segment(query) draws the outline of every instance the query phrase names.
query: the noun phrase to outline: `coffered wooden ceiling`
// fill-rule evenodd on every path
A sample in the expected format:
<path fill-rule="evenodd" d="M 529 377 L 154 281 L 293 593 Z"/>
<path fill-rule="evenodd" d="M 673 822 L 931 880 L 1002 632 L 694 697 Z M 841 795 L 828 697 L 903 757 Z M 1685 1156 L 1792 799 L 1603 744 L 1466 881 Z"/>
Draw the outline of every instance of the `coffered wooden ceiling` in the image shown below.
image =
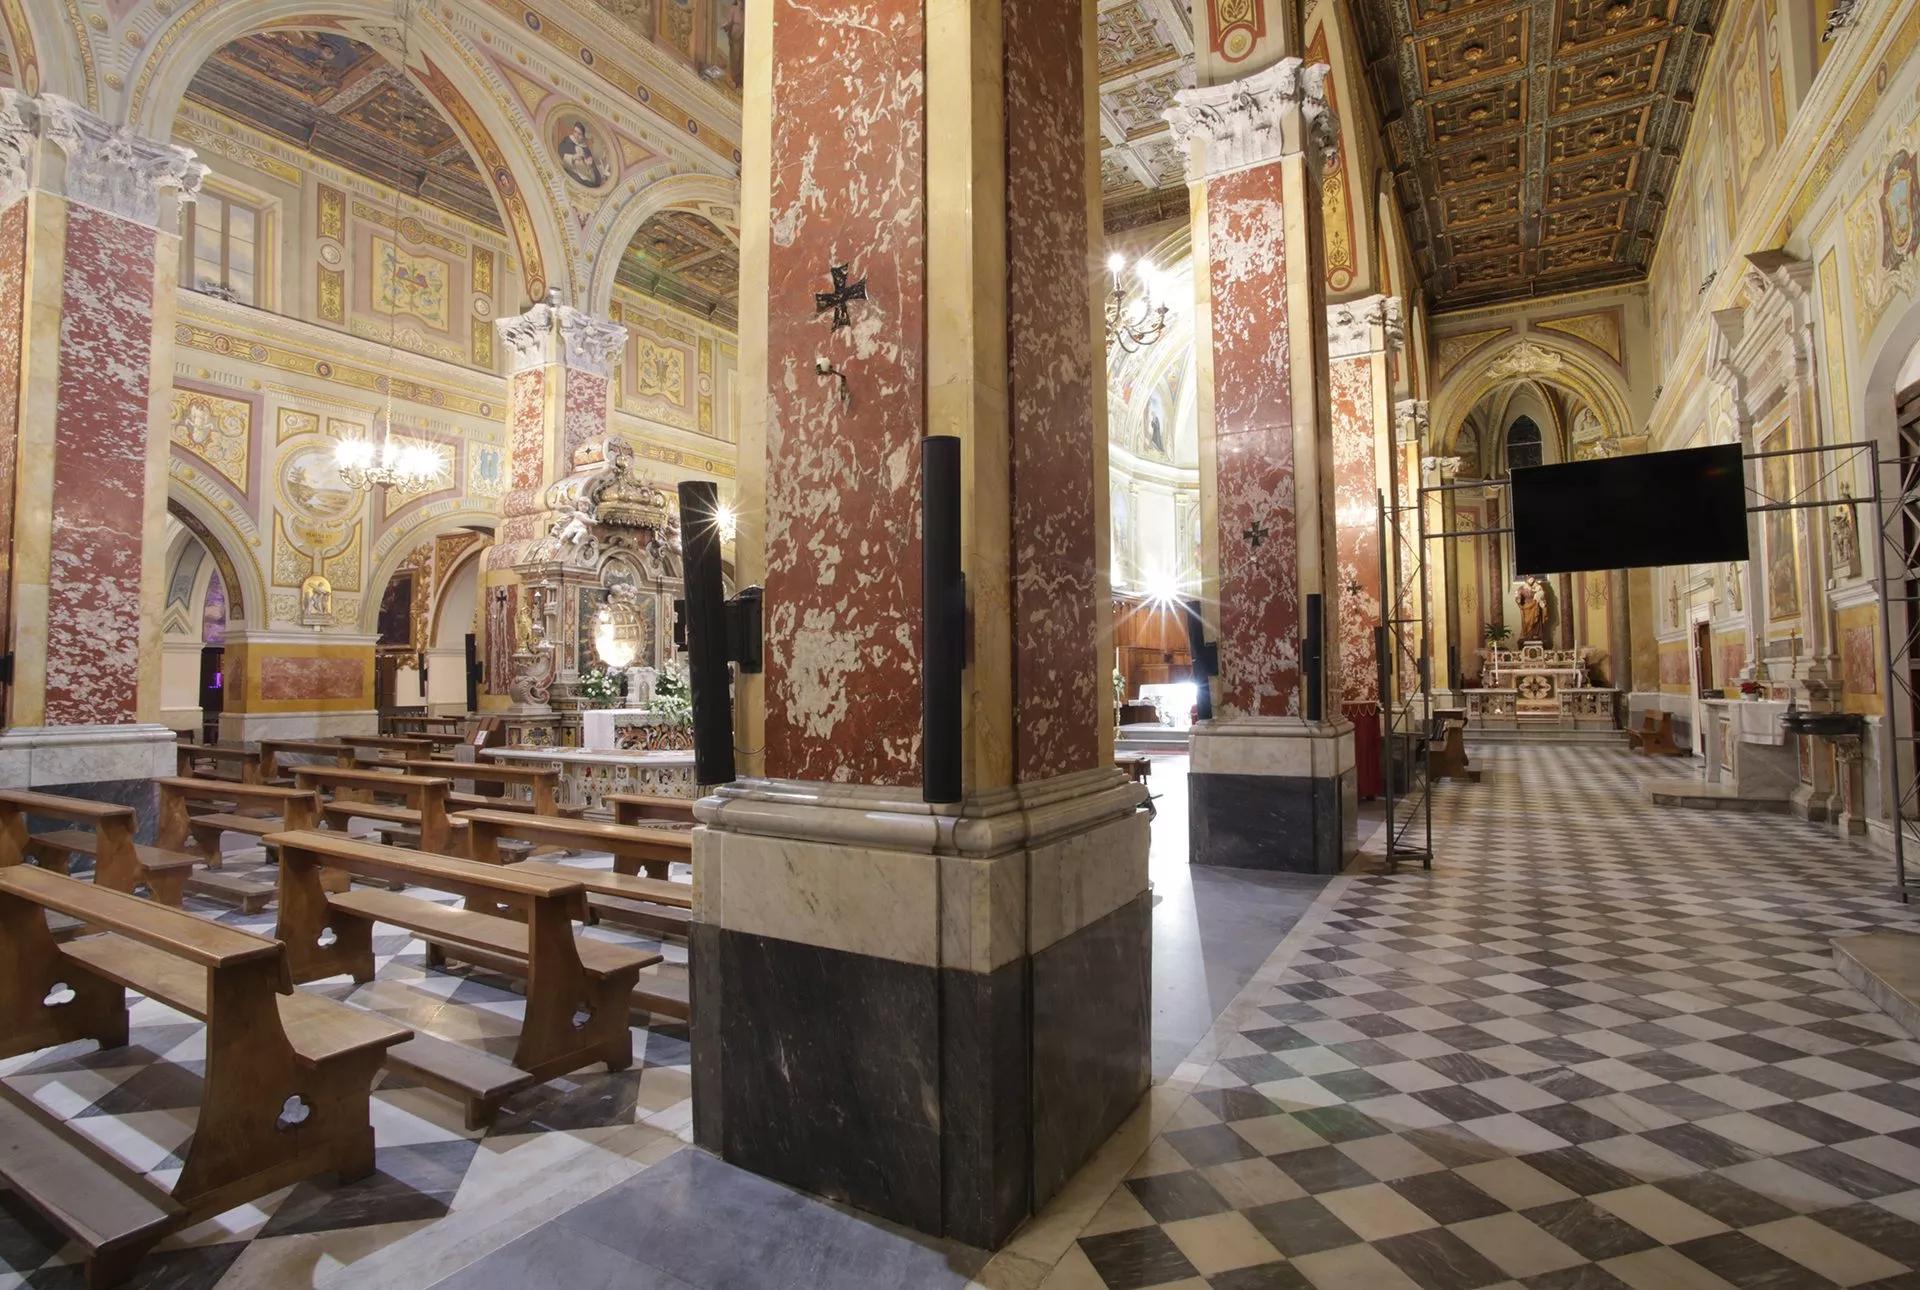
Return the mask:
<path fill-rule="evenodd" d="M 273 31 L 246 37 L 222 47 L 204 64 L 188 86 L 187 97 L 344 167 L 411 194 L 490 228 L 502 227 L 492 195 L 459 135 L 405 73 L 366 45 L 334 32 Z"/>
<path fill-rule="evenodd" d="M 667 210 L 649 217 L 632 240 L 619 266 L 616 279 L 627 287 L 702 316 L 724 328 L 737 329 L 739 274 L 738 248 L 725 232 L 702 216 L 687 211 Z"/>
<path fill-rule="evenodd" d="M 1188 8 L 1184 0 L 1101 0 L 1098 15 L 1100 122 L 1104 143 L 1101 179 L 1106 230 L 1110 233 L 1187 214 L 1184 156 L 1176 149 L 1164 114 L 1178 89 L 1193 85 L 1193 49 Z"/>
<path fill-rule="evenodd" d="M 1422 277 L 1440 311 L 1635 280 L 1645 274 L 1691 117 L 1695 92 L 1724 0 L 1356 0 L 1354 8 L 1374 93 L 1382 113 L 1396 190 Z"/>

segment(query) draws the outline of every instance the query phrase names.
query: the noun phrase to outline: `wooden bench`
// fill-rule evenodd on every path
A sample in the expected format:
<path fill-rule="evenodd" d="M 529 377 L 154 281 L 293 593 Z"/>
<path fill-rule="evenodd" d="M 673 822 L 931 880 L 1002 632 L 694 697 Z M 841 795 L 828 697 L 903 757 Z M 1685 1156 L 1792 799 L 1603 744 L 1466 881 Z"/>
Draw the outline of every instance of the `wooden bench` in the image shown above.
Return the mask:
<path fill-rule="evenodd" d="M 1151 773 L 1151 759 L 1145 755 L 1137 753 L 1116 753 L 1113 760 L 1115 767 L 1125 771 L 1131 783 L 1144 783 Z"/>
<path fill-rule="evenodd" d="M 458 816 L 468 827 L 466 855 L 483 862 L 503 863 L 498 843 L 505 838 L 578 851 L 606 852 L 612 856 L 615 872 L 633 876 L 644 870 L 648 878 L 666 880 L 672 861 L 691 862 L 693 841 L 691 831 L 661 829 L 586 820 L 545 817 L 492 810 L 465 811 Z"/>
<path fill-rule="evenodd" d="M 1440 731 L 1429 751 L 1429 770 L 1433 779 L 1450 779 L 1464 782 L 1479 783 L 1481 776 L 1478 770 L 1470 768 L 1464 746 L 1465 722 L 1448 719 L 1440 723 Z"/>
<path fill-rule="evenodd" d="M 160 814 L 156 842 L 161 849 L 180 851 L 191 842 L 207 867 L 189 879 L 186 888 L 194 894 L 237 906 L 244 912 L 257 912 L 275 897 L 275 882 L 258 874 L 259 866 L 235 867 L 229 872 L 220 845 L 225 834 L 237 833 L 260 842 L 276 831 L 318 827 L 320 799 L 312 792 L 272 785 L 240 785 L 228 781 L 173 777 L 156 780 L 160 795 Z M 218 810 L 193 816 L 189 806 L 195 802 L 222 807 L 232 803 L 264 812 L 257 815 Z M 343 887 L 344 875 L 329 880 Z"/>
<path fill-rule="evenodd" d="M 263 782 L 270 784 L 291 783 L 286 768 L 280 762 L 281 756 L 303 756 L 327 759 L 327 763 L 343 767 L 351 767 L 357 762 L 357 752 L 351 745 L 335 740 L 262 740 L 259 745 L 260 757 L 260 771 Z"/>
<path fill-rule="evenodd" d="M 85 854 L 94 859 L 94 882 L 113 890 L 132 894 L 143 884 L 155 900 L 174 906 L 181 905 L 184 888 L 195 867 L 195 857 L 173 850 L 135 843 L 137 817 L 131 807 L 20 790 L 0 792 L 0 866 L 19 864 L 30 856 L 59 873 L 65 873 L 74 854 Z M 27 817 L 31 814 L 91 826 L 33 835 L 28 834 Z"/>
<path fill-rule="evenodd" d="M 697 824 L 694 800 L 647 794 L 609 794 L 602 800 L 613 809 L 614 823 L 632 826 L 657 827 L 667 825 L 688 829 Z"/>
<path fill-rule="evenodd" d="M 445 777 L 403 774 L 377 769 L 346 769 L 311 766 L 294 767 L 294 779 L 301 788 L 321 791 L 330 798 L 322 813 L 327 823 L 344 831 L 352 818 L 372 820 L 383 835 L 401 831 L 418 831 L 419 850 L 440 854 L 465 855 L 464 826 L 450 819 L 446 807 L 451 784 Z M 379 798 L 397 799 L 397 804 L 375 800 Z"/>
<path fill-rule="evenodd" d="M 257 784 L 265 782 L 261 772 L 261 754 L 257 751 L 234 745 L 204 745 L 180 744 L 177 749 L 177 772 L 180 777 L 207 778 L 231 778 L 244 784 Z"/>
<path fill-rule="evenodd" d="M 1673 730 L 1673 714 L 1666 712 L 1659 713 L 1657 719 L 1654 713 L 1649 712 L 1645 714 L 1642 730 L 1628 732 L 1630 748 L 1634 751 L 1650 755 L 1679 756 L 1686 755 L 1677 744 Z"/>
<path fill-rule="evenodd" d="M 433 741 L 415 736 L 361 735 L 341 735 L 339 741 L 356 749 L 371 749 L 381 754 L 396 754 L 403 757 L 425 758 L 434 750 Z"/>
<path fill-rule="evenodd" d="M 659 954 L 576 934 L 572 923 L 587 916 L 585 886 L 576 880 L 364 842 L 330 832 L 310 831 L 275 835 L 282 867 L 277 934 L 286 945 L 292 975 L 301 982 L 345 973 L 362 982 L 373 977 L 372 931 L 376 921 L 399 927 L 424 938 L 432 949 L 526 980 L 526 1013 L 511 1067 L 538 1083 L 603 1060 L 609 1070 L 624 1070 L 632 1061 L 629 998 L 640 969 L 662 961 Z M 397 1062 L 426 1082 L 465 1099 L 469 1125 L 485 1124 L 504 1095 L 498 1065 L 489 1066 L 472 1052 L 458 1068 L 443 1052 L 399 1052 Z M 368 880 L 416 884 L 513 911 L 513 918 L 455 908 L 422 898 L 386 891 L 323 892 L 317 878 L 329 866 Z M 472 1082 L 475 1069 L 489 1072 L 485 1085 Z"/>
<path fill-rule="evenodd" d="M 61 1126 L 11 1089 L 0 1096 L 0 1179 L 86 1249 L 88 1285 L 106 1285 L 123 1278 L 162 1235 L 323 1172 L 348 1181 L 366 1176 L 375 1166 L 369 1090 L 387 1049 L 408 1039 L 412 1031 L 386 1018 L 292 989 L 285 947 L 270 939 L 26 865 L 0 870 L 0 942 L 10 959 L 0 981 L 0 1057 L 90 1038 L 110 1050 L 130 1038 L 124 990 L 131 989 L 206 1023 L 202 1103 L 180 1174 L 170 1193 Z M 76 917 L 104 932 L 56 946 L 45 927 L 47 910 Z"/>
<path fill-rule="evenodd" d="M 529 796 L 522 798 L 449 791 L 448 804 L 458 809 L 489 809 L 515 811 L 544 816 L 577 815 L 579 808 L 562 808 L 557 804 L 558 771 L 550 768 L 534 768 L 483 763 L 451 763 L 444 761 L 407 759 L 393 764 L 408 772 L 447 777 L 456 783 L 463 780 L 478 784 L 496 784 L 506 788 L 525 788 Z"/>

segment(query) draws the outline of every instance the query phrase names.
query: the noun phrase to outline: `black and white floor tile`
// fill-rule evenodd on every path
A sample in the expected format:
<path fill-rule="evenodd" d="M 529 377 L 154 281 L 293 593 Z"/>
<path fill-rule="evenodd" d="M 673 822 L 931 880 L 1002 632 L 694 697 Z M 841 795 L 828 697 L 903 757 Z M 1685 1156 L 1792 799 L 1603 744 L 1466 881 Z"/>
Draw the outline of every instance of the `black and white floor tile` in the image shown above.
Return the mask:
<path fill-rule="evenodd" d="M 1557 1290 L 1920 1286 L 1920 1048 L 1834 973 L 1830 937 L 1916 923 L 1916 914 L 1890 897 L 1890 862 L 1796 819 L 1653 808 L 1638 785 L 1651 764 L 1606 747 L 1505 747 L 1478 752 L 1484 783 L 1440 788 L 1435 869 L 1340 878 L 1223 1020 L 1214 1062 L 1044 1284 L 1053 1289 L 1164 1287 L 1472 1290 L 1492 1286 Z"/>

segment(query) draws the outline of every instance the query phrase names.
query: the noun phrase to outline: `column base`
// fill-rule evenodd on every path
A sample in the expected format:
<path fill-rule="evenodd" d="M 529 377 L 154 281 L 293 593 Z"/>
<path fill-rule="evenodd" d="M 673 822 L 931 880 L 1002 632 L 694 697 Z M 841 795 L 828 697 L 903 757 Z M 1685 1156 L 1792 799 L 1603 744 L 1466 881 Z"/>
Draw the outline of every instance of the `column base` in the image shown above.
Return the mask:
<path fill-rule="evenodd" d="M 158 818 L 153 778 L 173 775 L 176 770 L 176 736 L 170 728 L 158 723 L 61 727 L 16 727 L 0 732 L 0 789 L 25 789 L 131 807 L 139 814 L 139 841 L 150 841 Z"/>
<path fill-rule="evenodd" d="M 694 1013 L 710 1020 L 692 1032 L 695 1140 L 734 1164 L 929 1233 L 993 1249 L 1054 1193 L 1135 1107 L 1150 1082 L 1151 946 L 1144 793 L 1115 773 L 1099 770 L 968 801 L 963 810 L 919 804 L 909 791 L 764 780 L 738 781 L 701 802 L 696 844 L 697 921 L 692 945 Z"/>
<path fill-rule="evenodd" d="M 1358 790 L 1353 726 L 1347 722 L 1215 722 L 1197 724 L 1192 735 L 1189 777 L 1190 819 L 1189 864 L 1324 874 L 1339 873 L 1358 850 Z"/>
<path fill-rule="evenodd" d="M 251 743 L 266 739 L 317 739 L 349 734 L 364 735 L 378 733 L 379 715 L 377 708 L 361 710 L 277 713 L 222 712 L 219 737 L 223 743 Z"/>

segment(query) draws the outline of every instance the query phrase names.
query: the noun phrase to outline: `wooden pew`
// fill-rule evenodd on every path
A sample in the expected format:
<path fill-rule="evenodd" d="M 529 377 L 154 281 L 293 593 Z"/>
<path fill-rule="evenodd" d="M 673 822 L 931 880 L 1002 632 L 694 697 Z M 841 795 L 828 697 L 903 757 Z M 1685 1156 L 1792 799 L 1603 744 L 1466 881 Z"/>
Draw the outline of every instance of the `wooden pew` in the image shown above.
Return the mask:
<path fill-rule="evenodd" d="M 1114 766 L 1126 773 L 1131 783 L 1144 783 L 1151 772 L 1151 760 L 1145 754 L 1119 752 L 1114 755 Z"/>
<path fill-rule="evenodd" d="M 177 747 L 177 772 L 180 777 L 205 778 L 226 778 L 229 774 L 240 783 L 257 784 L 265 782 L 261 772 L 261 754 L 257 751 L 234 745 L 196 745 L 183 743 Z M 209 774 L 200 767 L 203 761 L 209 770 L 228 773 Z"/>
<path fill-rule="evenodd" d="M 369 1089 L 387 1050 L 409 1038 L 412 1031 L 386 1018 L 292 989 L 286 949 L 275 941 L 101 887 L 22 865 L 0 871 L 0 1057 L 87 1039 L 106 1049 L 123 1047 L 130 1037 L 124 990 L 131 989 L 206 1023 L 203 1099 L 179 1178 L 169 1193 L 57 1122 L 13 1089 L 0 1089 L 0 1179 L 86 1249 L 88 1285 L 107 1286 L 127 1276 L 142 1255 L 165 1234 L 312 1176 L 332 1172 L 346 1182 L 368 1175 L 375 1165 Z M 56 946 L 46 928 L 47 910 L 77 918 L 104 932 Z"/>
<path fill-rule="evenodd" d="M 356 763 L 357 753 L 352 746 L 336 740 L 288 740 L 260 740 L 260 771 L 263 782 L 270 784 L 291 784 L 288 768 L 279 763 L 283 755 L 299 755 L 327 758 L 336 766 L 351 767 Z"/>
<path fill-rule="evenodd" d="M 94 858 L 94 882 L 111 889 L 132 894 L 143 883 L 156 901 L 173 906 L 181 905 L 184 889 L 197 861 L 191 854 L 135 842 L 137 819 L 133 808 L 28 791 L 0 791 L 0 865 L 17 864 L 30 855 L 63 874 L 75 853 Z M 29 836 L 27 822 L 29 814 L 88 825 L 90 829 L 70 829 Z"/>
<path fill-rule="evenodd" d="M 453 781 L 467 780 L 477 783 L 498 784 L 508 788 L 525 787 L 529 794 L 526 798 L 487 796 L 475 793 L 448 792 L 448 804 L 457 809 L 487 809 L 515 811 L 544 816 L 578 815 L 578 808 L 563 808 L 557 804 L 558 770 L 483 763 L 450 763 L 445 761 L 406 759 L 392 764 L 409 772 L 446 777 Z"/>
<path fill-rule="evenodd" d="M 1629 744 L 1633 751 L 1650 755 L 1669 756 L 1681 756 L 1686 754 L 1677 744 L 1673 730 L 1673 715 L 1668 712 L 1660 712 L 1656 721 L 1655 713 L 1649 712 L 1645 714 L 1642 731 L 1629 731 Z"/>
<path fill-rule="evenodd" d="M 648 878 L 666 880 L 673 861 L 692 863 L 692 832 L 587 820 L 544 817 L 491 810 L 462 812 L 458 818 L 468 824 L 467 855 L 484 862 L 504 863 L 497 843 L 506 838 L 567 849 L 607 852 L 612 856 L 615 872 L 633 876 L 644 870 Z"/>
<path fill-rule="evenodd" d="M 300 788 L 321 791 L 330 798 L 322 813 L 327 823 L 344 831 L 352 818 L 372 819 L 386 833 L 394 828 L 419 830 L 419 850 L 440 854 L 465 855 L 464 827 L 449 819 L 446 804 L 451 782 L 445 778 L 392 773 L 375 769 L 346 769 L 312 766 L 293 767 L 294 780 Z M 372 800 L 376 796 L 400 799 L 398 805 Z"/>
<path fill-rule="evenodd" d="M 603 800 L 613 808 L 615 824 L 656 828 L 664 826 L 690 828 L 696 824 L 695 801 L 650 794 L 607 794 Z"/>
<path fill-rule="evenodd" d="M 279 831 L 318 827 L 320 801 L 315 793 L 271 785 L 241 785 L 226 781 L 175 777 L 156 780 L 160 795 L 160 815 L 155 843 L 164 850 L 180 851 L 192 843 L 207 867 L 189 879 L 186 888 L 194 894 L 238 906 L 243 912 L 257 912 L 275 897 L 274 880 L 261 877 L 256 866 L 227 868 L 220 846 L 225 833 L 238 833 L 257 841 Z M 189 806 L 196 802 L 222 808 L 230 803 L 267 812 L 262 815 L 244 815 L 220 809 L 194 816 Z M 344 885 L 344 875 L 329 879 L 337 885 Z"/>
<path fill-rule="evenodd" d="M 585 887 L 575 880 L 364 842 L 333 832 L 307 831 L 276 835 L 272 840 L 282 857 L 278 936 L 286 944 L 293 979 L 305 982 L 343 973 L 363 982 L 373 977 L 372 931 L 376 921 L 409 930 L 441 952 L 526 980 L 526 1012 L 509 1075 L 471 1050 L 459 1050 L 460 1061 L 451 1061 L 445 1044 L 396 1051 L 388 1062 L 465 1101 L 469 1125 L 485 1124 L 499 1104 L 504 1084 L 541 1082 L 603 1060 L 609 1070 L 626 1069 L 632 1061 L 629 998 L 640 969 L 662 961 L 659 954 L 575 934 L 572 923 L 586 916 Z M 367 880 L 420 885 L 514 911 L 514 918 L 474 912 L 395 892 L 362 889 L 332 895 L 322 890 L 317 877 L 328 866 Z"/>
<path fill-rule="evenodd" d="M 377 755 L 394 754 L 403 757 L 425 758 L 433 751 L 434 745 L 432 741 L 420 737 L 375 735 L 341 735 L 338 740 L 356 749 L 373 749 Z"/>
<path fill-rule="evenodd" d="M 1448 719 L 1440 723 L 1441 728 L 1429 753 L 1429 769 L 1433 779 L 1450 779 L 1478 784 L 1481 778 L 1480 771 L 1470 768 L 1464 746 L 1465 722 Z"/>

